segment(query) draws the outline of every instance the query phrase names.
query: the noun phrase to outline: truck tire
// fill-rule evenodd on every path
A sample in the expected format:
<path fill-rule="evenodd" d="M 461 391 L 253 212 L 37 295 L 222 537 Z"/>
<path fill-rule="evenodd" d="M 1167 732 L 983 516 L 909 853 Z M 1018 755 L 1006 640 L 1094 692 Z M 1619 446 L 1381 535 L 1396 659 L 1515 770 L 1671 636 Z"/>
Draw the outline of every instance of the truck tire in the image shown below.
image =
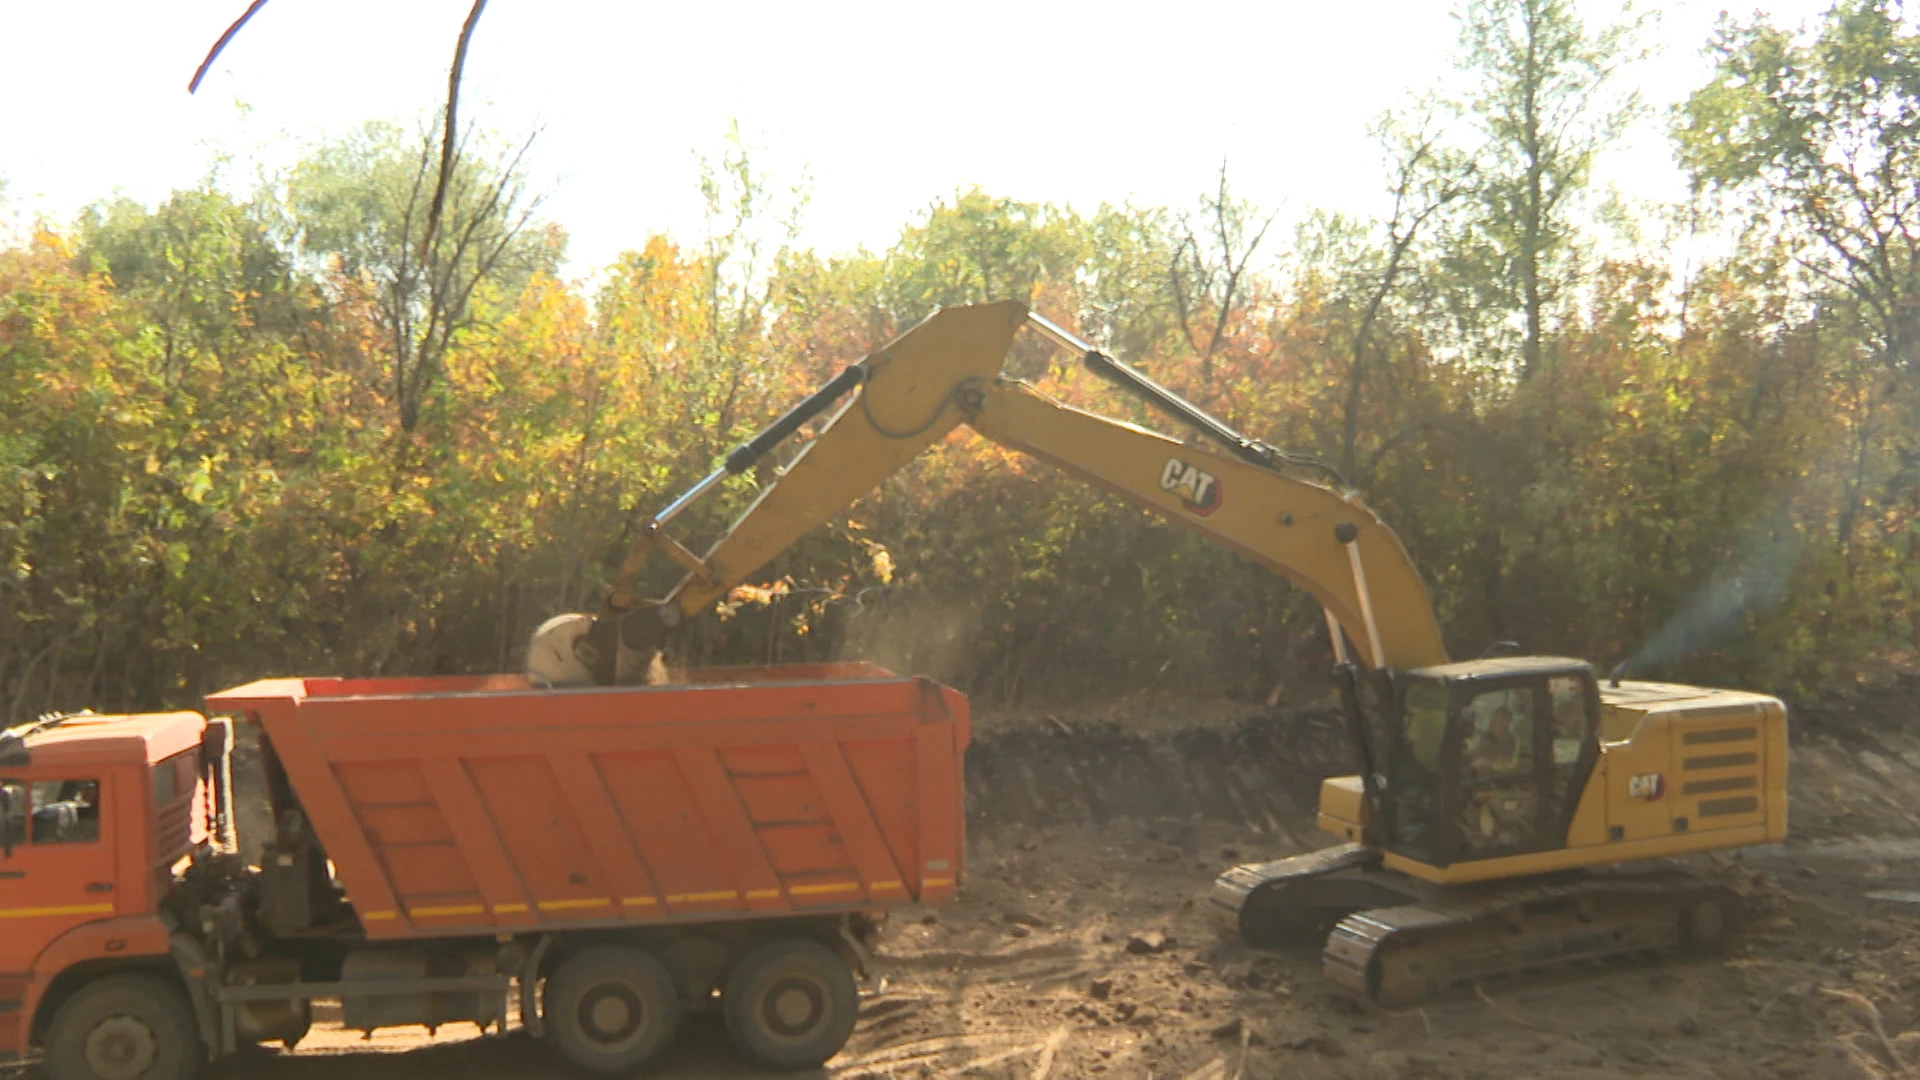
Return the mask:
<path fill-rule="evenodd" d="M 546 983 L 543 1014 L 549 1035 L 563 1059 L 583 1069 L 600 1074 L 630 1074 L 662 1054 L 671 1043 L 679 1025 L 681 1005 L 668 969 L 650 953 L 624 946 L 595 946 L 565 959 Z"/>
<path fill-rule="evenodd" d="M 188 1080 L 198 1074 L 206 1057 L 190 1007 L 177 987 L 159 978 L 143 975 L 115 975 L 89 983 L 61 1004 L 53 1019 L 45 1041 L 45 1074 L 49 1080 Z"/>
<path fill-rule="evenodd" d="M 751 1060 L 771 1068 L 792 1070 L 819 1067 L 843 1047 L 857 1020 L 858 998 L 853 976 L 839 954 L 814 941 L 796 938 L 771 942 L 751 950 L 732 968 L 722 990 L 722 1006 L 727 1028 L 737 1049 Z"/>

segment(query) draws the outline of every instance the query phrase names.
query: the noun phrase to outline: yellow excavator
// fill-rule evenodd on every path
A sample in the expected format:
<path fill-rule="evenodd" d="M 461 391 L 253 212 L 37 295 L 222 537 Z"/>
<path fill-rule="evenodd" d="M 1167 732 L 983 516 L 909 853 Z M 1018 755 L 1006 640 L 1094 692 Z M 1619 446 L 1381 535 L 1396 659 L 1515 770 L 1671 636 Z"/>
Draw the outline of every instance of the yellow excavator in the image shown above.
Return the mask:
<path fill-rule="evenodd" d="M 1599 677 L 1584 660 L 1514 654 L 1451 662 L 1425 587 L 1399 539 L 1351 493 L 1308 479 L 1316 463 L 1243 436 L 1153 380 L 1013 301 L 943 309 L 844 371 L 725 459 L 712 474 L 646 520 L 599 616 L 556 620 L 535 637 L 532 662 L 551 678 L 629 682 L 678 626 L 706 611 L 770 560 L 963 423 L 992 441 L 1050 462 L 1286 576 L 1324 607 L 1359 773 L 1322 782 L 1317 824 L 1342 842 L 1314 853 L 1228 869 L 1216 880 L 1208 902 L 1222 929 L 1259 948 L 1308 935 L 1324 941 L 1323 968 L 1332 981 L 1382 1004 L 1415 1002 L 1456 983 L 1515 970 L 1723 940 L 1741 917 L 1741 898 L 1732 887 L 1685 869 L 1669 857 L 1783 840 L 1786 827 L 1787 716 L 1780 700 L 1760 694 Z M 1086 367 L 1188 430 L 1183 440 L 1058 403 L 1001 370 L 1016 333 L 1026 327 L 1075 354 Z M 664 531 L 681 511 L 825 413 L 817 432 L 717 543 L 701 556 Z M 667 597 L 648 600 L 633 591 L 646 558 L 662 551 L 687 571 Z"/>

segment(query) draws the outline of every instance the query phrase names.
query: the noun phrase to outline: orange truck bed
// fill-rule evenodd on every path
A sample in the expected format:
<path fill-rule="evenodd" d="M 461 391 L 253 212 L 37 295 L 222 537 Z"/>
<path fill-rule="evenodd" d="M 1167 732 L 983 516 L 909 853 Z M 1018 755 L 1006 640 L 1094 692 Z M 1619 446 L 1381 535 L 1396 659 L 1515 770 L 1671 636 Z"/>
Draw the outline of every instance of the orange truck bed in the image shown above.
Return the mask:
<path fill-rule="evenodd" d="M 951 899 L 963 856 L 962 754 L 970 736 L 966 698 L 927 679 L 898 677 L 866 664 L 702 670 L 691 685 L 535 690 L 521 676 L 262 680 L 207 698 L 209 710 L 248 714 L 258 722 L 370 940 L 835 913 Z"/>

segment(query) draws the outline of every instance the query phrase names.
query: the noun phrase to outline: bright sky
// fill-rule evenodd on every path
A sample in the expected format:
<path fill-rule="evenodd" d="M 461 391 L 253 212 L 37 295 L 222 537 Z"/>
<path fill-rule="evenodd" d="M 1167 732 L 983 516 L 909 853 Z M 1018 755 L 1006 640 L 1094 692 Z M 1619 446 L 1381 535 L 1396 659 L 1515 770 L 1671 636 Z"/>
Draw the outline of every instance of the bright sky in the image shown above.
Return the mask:
<path fill-rule="evenodd" d="M 1103 201 L 1190 207 L 1225 158 L 1238 192 L 1290 219 L 1315 206 L 1367 214 L 1382 207 L 1380 154 L 1365 134 L 1368 120 L 1443 74 L 1455 27 L 1443 0 L 1063 3 L 1058 0 L 994 0 L 938 5 L 885 0 L 697 4 L 492 1 L 472 42 L 462 112 L 509 133 L 542 128 L 533 156 L 550 193 L 547 211 L 571 232 L 573 268 L 591 270 L 660 229 L 691 239 L 703 228 L 696 154 L 717 155 L 733 119 L 779 186 L 812 176 L 802 241 L 828 251 L 883 247 L 928 203 L 973 184 L 1021 199 L 1059 201 L 1089 212 Z M 286 164 L 304 141 L 339 133 L 369 118 L 412 120 L 445 98 L 447 65 L 469 0 L 272 0 L 231 44 L 194 97 L 184 91 L 194 67 L 246 0 L 0 0 L 0 171 L 11 218 L 43 214 L 62 223 L 89 202 L 118 192 L 151 204 L 227 159 L 242 182 L 255 164 Z M 1722 1 L 1668 0 L 1652 38 L 1661 51 L 1632 74 L 1648 100 L 1663 112 L 1706 76 L 1700 53 Z M 1633 197 L 1674 198 L 1682 191 L 1660 128 L 1651 122 L 1608 156 L 1601 175 Z M 1828 6 L 1827 0 L 1770 0 L 1776 21 L 1796 26 Z M 1581 0 L 1590 20 L 1606 19 L 1618 5 Z"/>

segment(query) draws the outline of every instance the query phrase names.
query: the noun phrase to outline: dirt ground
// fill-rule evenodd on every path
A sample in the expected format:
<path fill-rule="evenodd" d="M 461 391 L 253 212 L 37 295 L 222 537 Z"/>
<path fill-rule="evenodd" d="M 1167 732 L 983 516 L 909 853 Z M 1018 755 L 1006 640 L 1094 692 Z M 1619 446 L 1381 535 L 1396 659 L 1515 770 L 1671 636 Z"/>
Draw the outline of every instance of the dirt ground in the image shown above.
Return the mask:
<path fill-rule="evenodd" d="M 1773 912 L 1728 956 L 1631 960 L 1485 984 L 1414 1009 L 1391 1011 L 1358 1004 L 1322 984 L 1312 952 L 1257 953 L 1218 941 L 1199 909 L 1211 878 L 1227 864 L 1322 847 L 1309 813 L 1318 777 L 1343 767 L 1343 739 L 1324 713 L 1249 716 L 1247 706 L 1135 701 L 1100 709 L 982 715 L 969 759 L 970 863 L 957 904 L 899 915 L 883 935 L 883 982 L 868 990 L 853 1041 L 818 1077 L 863 1078 L 1258 1080 L 1273 1078 L 1887 1077 L 1920 1075 L 1920 730 L 1920 685 L 1889 685 L 1861 711 L 1796 716 L 1790 844 L 1740 853 L 1737 864 L 1774 898 Z M 370 1041 L 323 1022 L 293 1054 L 264 1053 L 221 1068 L 220 1076 L 326 1080 L 414 1077 L 513 1078 L 567 1075 L 522 1036 L 477 1038 L 471 1026 L 383 1031 Z M 714 1023 L 693 1022 L 660 1077 L 747 1077 Z"/>

